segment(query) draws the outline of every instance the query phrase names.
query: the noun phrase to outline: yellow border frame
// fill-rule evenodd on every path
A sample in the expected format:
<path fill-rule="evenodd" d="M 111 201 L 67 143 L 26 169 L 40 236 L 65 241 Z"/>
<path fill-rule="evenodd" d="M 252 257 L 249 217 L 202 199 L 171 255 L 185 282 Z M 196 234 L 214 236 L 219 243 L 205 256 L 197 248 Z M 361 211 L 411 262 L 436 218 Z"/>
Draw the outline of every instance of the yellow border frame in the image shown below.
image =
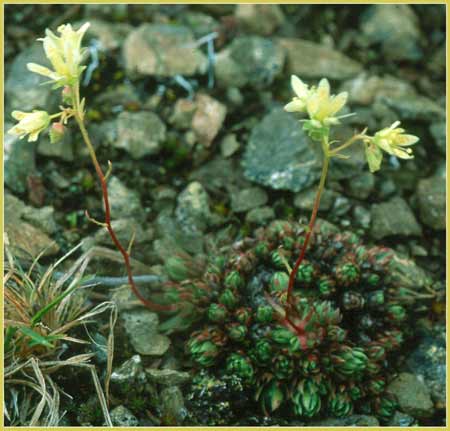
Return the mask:
<path fill-rule="evenodd" d="M 258 3 L 287 4 L 341 4 L 345 5 L 360 4 L 390 4 L 394 3 L 419 4 L 449 4 L 450 0 L 431 1 L 421 0 L 400 1 L 379 0 L 375 1 L 353 0 L 342 1 L 338 0 L 318 1 L 307 1 L 301 0 L 293 1 L 287 0 L 271 1 L 233 0 L 211 1 L 198 1 L 169 0 L 153 1 L 137 0 L 128 2 L 121 0 L 116 1 L 98 0 L 76 2 L 68 0 L 53 1 L 49 0 L 27 1 L 12 0 L 2 1 L 0 11 L 2 43 L 0 49 L 3 59 L 4 49 L 4 5 L 11 4 L 43 4 L 47 3 L 68 4 L 87 4 L 91 3 L 108 4 L 116 3 L 135 4 L 174 4 L 178 3 L 195 4 L 205 3 L 214 4 Z M 386 431 L 407 429 L 400 427 L 282 427 L 187 427 L 129 427 L 116 428 L 123 430 L 150 430 L 157 429 L 168 430 L 172 429 L 189 430 L 207 430 L 215 428 L 230 431 L 237 429 L 248 430 L 275 430 L 282 429 L 319 431 L 323 428 L 333 430 L 348 431 L 349 429 L 380 430 Z M 449 43 L 448 30 L 450 22 L 449 12 L 447 7 L 446 14 L 446 95 L 449 94 L 450 85 L 449 80 L 450 76 L 448 67 L 449 49 Z M 447 175 L 446 180 L 447 203 L 446 222 L 449 227 L 448 200 L 448 192 L 450 184 L 450 179 L 448 173 L 448 154 L 449 146 L 448 139 L 450 128 L 448 120 L 446 125 L 447 137 L 446 168 Z M 446 418 L 447 426 L 410 427 L 415 430 L 437 430 L 450 429 L 449 418 L 449 410 L 447 405 Z M 2 415 L 0 421 L 0 428 L 2 429 L 22 431 L 26 429 L 41 430 L 48 430 L 48 427 L 4 427 L 4 416 Z M 450 311 L 446 301 L 446 313 L 447 371 L 448 365 L 449 325 Z M 63 430 L 77 430 L 108 429 L 104 427 L 56 427 L 50 429 Z M 3 188 L 1 193 L 0 236 L 3 245 L 3 210 Z M 450 256 L 447 252 L 446 259 L 446 286 L 447 298 L 449 291 L 449 277 L 448 272 Z M 2 141 L 0 178 L 3 185 L 3 127 L 0 133 Z M 0 288 L 1 298 L 0 320 L 3 328 L 3 312 L 4 308 L 3 297 L 3 282 Z M 1 378 L 0 400 L 4 400 L 3 371 L 3 364 L 0 371 Z M 0 72 L 2 77 L 0 87 L 3 95 L 4 85 L 4 63 L 2 60 Z M 1 357 L 3 360 L 3 331 L 0 331 L 0 347 Z M 446 399 L 449 400 L 449 377 L 447 372 L 446 383 Z M 4 100 L 2 99 L 0 114 L 4 121 Z M 450 244 L 450 232 L 446 228 L 446 245 Z M 0 252 L 2 270 L 3 268 L 3 246 Z"/>

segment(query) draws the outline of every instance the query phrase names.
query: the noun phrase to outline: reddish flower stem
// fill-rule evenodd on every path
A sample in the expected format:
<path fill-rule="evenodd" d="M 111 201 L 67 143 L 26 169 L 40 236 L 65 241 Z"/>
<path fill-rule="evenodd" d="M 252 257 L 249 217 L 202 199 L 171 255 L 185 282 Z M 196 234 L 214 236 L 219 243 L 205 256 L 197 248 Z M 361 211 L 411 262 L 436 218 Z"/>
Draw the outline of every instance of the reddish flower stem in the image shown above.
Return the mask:
<path fill-rule="evenodd" d="M 289 319 L 289 313 L 293 304 L 293 289 L 296 275 L 305 255 L 314 226 L 320 203 L 321 196 L 324 189 L 329 163 L 329 157 L 325 152 L 321 176 L 318 190 L 316 195 L 313 209 L 303 245 L 298 258 L 290 274 L 287 292 L 286 311 L 286 318 L 291 324 L 295 326 Z"/>
<path fill-rule="evenodd" d="M 90 154 L 92 161 L 101 184 L 104 205 L 105 219 L 104 224 L 114 244 L 123 256 L 124 261 L 130 286 L 134 294 L 141 302 L 146 307 L 154 311 L 171 311 L 175 309 L 175 305 L 163 305 L 155 303 L 143 297 L 136 285 L 133 278 L 129 254 L 121 244 L 114 231 L 111 224 L 111 214 L 106 179 L 102 169 L 98 162 L 94 148 L 91 142 L 83 120 L 83 113 L 80 113 L 79 92 L 79 88 L 75 87 L 73 88 L 75 97 L 74 103 L 75 113 L 75 117 Z"/>

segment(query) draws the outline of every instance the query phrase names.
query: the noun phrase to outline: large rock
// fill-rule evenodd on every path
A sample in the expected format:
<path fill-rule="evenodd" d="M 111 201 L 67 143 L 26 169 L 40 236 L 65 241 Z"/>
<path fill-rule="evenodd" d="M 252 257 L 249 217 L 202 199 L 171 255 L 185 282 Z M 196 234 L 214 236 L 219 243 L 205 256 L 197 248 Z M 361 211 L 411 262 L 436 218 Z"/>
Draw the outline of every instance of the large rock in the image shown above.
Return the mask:
<path fill-rule="evenodd" d="M 36 155 L 36 147 L 35 143 L 29 143 L 25 138 L 21 140 L 14 136 L 5 133 L 4 140 L 4 181 L 6 186 L 13 191 L 19 194 L 25 193 L 27 189 L 27 180 L 30 174 L 34 173 L 36 170 L 35 153 Z M 5 124 L 5 128 L 7 131 L 12 124 Z"/>
<path fill-rule="evenodd" d="M 129 189 L 116 177 L 112 176 L 108 182 L 108 189 L 111 211 L 111 215 L 114 219 L 125 218 L 133 218 L 141 221 L 145 216 L 144 211 L 141 205 L 140 198 L 137 192 Z"/>
<path fill-rule="evenodd" d="M 383 58 L 394 61 L 417 61 L 421 59 L 423 54 L 421 48 L 419 21 L 410 5 L 403 4 L 378 4 L 370 7 L 367 13 L 362 16 L 360 29 L 367 40 L 369 45 L 376 45 L 381 44 L 381 51 Z"/>
<path fill-rule="evenodd" d="M 127 72 L 132 75 L 137 73 L 141 75 L 162 76 L 171 77 L 177 75 L 191 76 L 204 71 L 206 66 L 206 58 L 196 46 L 192 32 L 186 27 L 178 25 L 160 24 L 143 24 L 138 28 L 131 32 L 125 41 L 123 47 L 123 55 Z"/>
<path fill-rule="evenodd" d="M 282 109 L 277 108 L 263 118 L 252 130 L 243 159 L 244 173 L 248 179 L 275 189 L 284 189 L 296 192 L 315 183 L 319 179 L 322 162 L 321 148 L 317 145 L 312 145 L 294 116 L 287 113 Z"/>
<path fill-rule="evenodd" d="M 422 234 L 422 230 L 409 206 L 405 200 L 399 197 L 395 197 L 389 201 L 378 204 L 374 204 L 371 208 L 371 214 L 372 222 L 371 233 L 374 238 L 378 240 L 392 235 L 411 236 L 419 236 Z"/>
<path fill-rule="evenodd" d="M 403 97 L 410 94 L 415 94 L 415 88 L 409 83 L 389 75 L 382 77 L 368 75 L 365 71 L 354 78 L 346 81 L 341 86 L 340 91 L 348 91 L 348 101 L 350 104 L 371 105 L 377 96 L 394 96 Z"/>
<path fill-rule="evenodd" d="M 436 230 L 444 230 L 446 226 L 446 184 L 445 177 L 438 176 L 434 176 L 419 181 L 417 189 L 417 195 L 420 213 L 419 213 L 421 221 L 428 226 Z"/>
<path fill-rule="evenodd" d="M 269 36 L 283 23 L 284 19 L 283 13 L 279 5 L 273 4 L 238 4 L 236 7 L 235 14 L 236 18 L 243 28 L 250 32 L 263 36 Z"/>
<path fill-rule="evenodd" d="M 123 405 L 120 405 L 111 410 L 110 415 L 111 421 L 113 426 L 122 427 L 135 427 L 139 425 L 139 421 L 133 413 Z"/>
<path fill-rule="evenodd" d="M 209 198 L 207 193 L 200 182 L 192 182 L 180 193 L 175 214 L 178 221 L 186 232 L 201 232 L 205 230 L 211 222 L 211 214 L 209 206 Z"/>
<path fill-rule="evenodd" d="M 13 110 L 30 111 L 37 108 L 48 108 L 48 104 L 52 90 L 50 85 L 41 85 L 49 79 L 29 71 L 26 66 L 29 62 L 40 64 L 47 67 L 52 67 L 45 56 L 42 44 L 34 41 L 32 45 L 17 55 L 10 68 L 5 84 L 5 93 L 8 112 Z"/>
<path fill-rule="evenodd" d="M 166 126 L 154 112 L 143 112 L 123 112 L 118 116 L 115 128 L 109 128 L 107 135 L 109 143 L 116 148 L 125 149 L 134 159 L 138 159 L 148 155 L 153 155 L 159 152 L 166 137 Z"/>
<path fill-rule="evenodd" d="M 145 309 L 136 309 L 123 311 L 121 315 L 123 320 L 125 329 L 129 337 L 131 344 L 137 353 L 142 355 L 161 356 L 166 352 L 170 345 L 170 339 L 158 332 L 159 319 L 157 314 Z"/>
<path fill-rule="evenodd" d="M 402 411 L 416 418 L 425 418 L 433 416 L 434 408 L 433 403 L 431 399 L 429 390 L 423 382 L 418 379 L 415 375 L 408 373 L 400 373 L 398 377 L 391 382 L 387 387 L 387 391 L 395 396 Z"/>
<path fill-rule="evenodd" d="M 275 78 L 281 74 L 285 59 L 285 54 L 283 49 L 277 44 L 268 39 L 256 36 L 242 36 L 234 39 L 230 46 L 218 53 L 216 57 L 215 71 L 217 80 L 219 86 L 226 88 L 233 86 L 238 88 L 248 85 L 258 89 L 270 86 Z"/>
<path fill-rule="evenodd" d="M 245 212 L 249 210 L 263 205 L 267 203 L 268 199 L 267 193 L 261 188 L 257 187 L 252 187 L 237 191 L 231 195 L 231 207 L 234 212 Z"/>
<path fill-rule="evenodd" d="M 430 129 L 430 131 L 434 139 L 435 143 L 441 154 L 445 156 L 446 152 L 446 122 L 444 121 L 440 121 L 442 122 L 438 122 L 431 124 Z"/>
<path fill-rule="evenodd" d="M 362 65 L 341 53 L 325 46 L 310 41 L 299 39 L 281 38 L 277 40 L 279 45 L 285 50 L 287 59 L 287 73 L 297 75 L 303 79 L 314 78 L 326 78 L 336 80 L 341 80 L 350 78 L 358 74 L 362 69 Z"/>
<path fill-rule="evenodd" d="M 90 27 L 87 34 L 90 38 L 92 36 L 96 38 L 100 44 L 100 48 L 104 51 L 109 51 L 117 49 L 121 46 L 126 38 L 133 28 L 131 25 L 125 23 L 109 22 L 97 19 L 89 19 Z"/>

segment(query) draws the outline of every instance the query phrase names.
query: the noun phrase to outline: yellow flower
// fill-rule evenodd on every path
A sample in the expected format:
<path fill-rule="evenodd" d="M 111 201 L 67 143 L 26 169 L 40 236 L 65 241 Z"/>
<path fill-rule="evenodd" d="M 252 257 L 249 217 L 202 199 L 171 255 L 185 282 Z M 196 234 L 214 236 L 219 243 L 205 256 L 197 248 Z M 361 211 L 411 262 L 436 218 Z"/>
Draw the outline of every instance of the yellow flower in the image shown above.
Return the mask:
<path fill-rule="evenodd" d="M 46 129 L 49 125 L 51 119 L 49 114 L 45 111 L 38 111 L 36 110 L 31 113 L 29 113 L 18 111 L 12 111 L 12 117 L 20 122 L 17 124 L 8 131 L 8 133 L 14 135 L 19 136 L 20 139 L 29 134 L 28 142 L 33 142 L 37 140 L 39 133 Z"/>
<path fill-rule="evenodd" d="M 309 94 L 309 90 L 307 85 L 301 81 L 302 80 L 293 74 L 291 77 L 291 85 L 296 95 L 291 102 L 285 105 L 284 109 L 288 112 L 306 112 L 306 102 Z"/>
<path fill-rule="evenodd" d="M 284 109 L 289 112 L 307 112 L 311 120 L 313 126 L 319 128 L 326 126 L 334 125 L 339 123 L 339 119 L 334 115 L 343 108 L 347 100 L 348 94 L 344 92 L 337 95 L 330 95 L 330 86 L 327 79 L 322 79 L 319 83 L 318 87 L 309 87 L 295 75 L 291 76 L 291 85 L 296 95 L 291 102 L 285 105 Z"/>
<path fill-rule="evenodd" d="M 406 148 L 418 142 L 419 138 L 413 135 L 404 134 L 404 129 L 396 127 L 401 123 L 399 121 L 395 121 L 390 127 L 382 129 L 375 134 L 373 138 L 374 144 L 385 152 L 403 159 L 410 159 L 414 157 L 412 154 L 412 149 Z"/>
<path fill-rule="evenodd" d="M 315 122 L 317 122 L 317 127 L 339 124 L 339 119 L 334 115 L 343 108 L 347 101 L 348 93 L 344 92 L 337 95 L 330 95 L 330 86 L 328 80 L 324 78 L 319 83 L 317 89 L 313 89 L 307 99 L 306 105 L 307 111 L 311 119 Z"/>
<path fill-rule="evenodd" d="M 33 63 L 28 63 L 27 66 L 30 71 L 49 77 L 54 83 L 56 88 L 66 85 L 72 85 L 76 83 L 84 68 L 81 64 L 83 56 L 83 50 L 81 47 L 81 42 L 84 35 L 90 24 L 86 22 L 81 28 L 76 31 L 73 30 L 70 24 L 59 26 L 57 30 L 61 36 L 59 37 L 48 29 L 46 31 L 46 37 L 42 39 L 37 39 L 42 41 L 46 56 L 52 64 L 53 70 L 43 66 Z"/>

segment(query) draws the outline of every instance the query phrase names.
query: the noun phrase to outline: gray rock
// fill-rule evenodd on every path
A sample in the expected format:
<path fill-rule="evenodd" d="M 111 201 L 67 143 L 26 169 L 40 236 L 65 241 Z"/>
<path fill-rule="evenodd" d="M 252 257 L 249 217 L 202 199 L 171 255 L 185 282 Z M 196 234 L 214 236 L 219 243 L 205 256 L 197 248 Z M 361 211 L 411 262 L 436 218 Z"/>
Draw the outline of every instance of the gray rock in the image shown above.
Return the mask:
<path fill-rule="evenodd" d="M 23 213 L 22 218 L 37 228 L 50 235 L 55 233 L 59 229 L 54 218 L 54 209 L 52 206 L 48 206 L 37 208 L 26 206 Z"/>
<path fill-rule="evenodd" d="M 143 366 L 141 357 L 139 355 L 135 355 L 126 361 L 111 373 L 111 381 L 113 384 L 130 386 L 138 384 L 140 385 L 145 384 L 146 380 L 146 375 Z"/>
<path fill-rule="evenodd" d="M 5 191 L 4 196 L 4 214 L 5 220 L 10 220 L 14 218 L 18 219 L 22 217 L 27 208 L 26 204 L 15 196 Z"/>
<path fill-rule="evenodd" d="M 142 355 L 161 356 L 166 352 L 170 345 L 170 340 L 165 336 L 158 333 L 159 318 L 157 314 L 145 309 L 133 309 L 123 311 L 121 317 L 123 320 L 125 329 L 130 339 L 130 341 L 135 351 Z"/>
<path fill-rule="evenodd" d="M 420 40 L 421 36 L 418 19 L 410 5 L 403 4 L 378 4 L 370 7 L 369 12 L 362 16 L 360 28 L 370 45 L 381 44 L 381 55 L 386 59 L 394 61 L 416 61 L 421 59 L 423 54 L 420 45 Z"/>
<path fill-rule="evenodd" d="M 191 378 L 190 374 L 187 372 L 180 371 L 168 369 L 162 369 L 146 368 L 145 371 L 150 381 L 159 384 L 166 386 L 172 386 L 181 385 L 189 381 Z"/>
<path fill-rule="evenodd" d="M 177 201 L 177 207 L 175 212 L 177 220 L 181 224 L 185 231 L 192 232 L 204 231 L 207 228 L 211 221 L 211 214 L 209 206 L 209 198 L 207 193 L 200 182 L 192 182 L 179 194 Z"/>
<path fill-rule="evenodd" d="M 416 348 L 408 358 L 407 363 L 409 370 L 425 383 L 429 389 L 436 408 L 441 409 L 446 409 L 446 350 L 445 329 L 443 326 L 438 333 L 439 328 L 436 328 L 438 335 L 434 336 L 427 336 L 418 344 Z"/>
<path fill-rule="evenodd" d="M 36 150 L 35 143 L 29 143 L 25 138 L 21 140 L 14 136 L 5 134 L 4 139 L 4 181 L 6 186 L 13 191 L 19 194 L 25 193 L 27 189 L 27 179 L 30 173 L 36 172 L 35 154 Z M 5 123 L 5 129 L 7 130 L 10 128 Z"/>
<path fill-rule="evenodd" d="M 206 58 L 202 53 L 195 45 L 194 38 L 192 32 L 186 27 L 178 25 L 160 24 L 147 24 L 142 25 L 130 33 L 126 39 L 123 46 L 123 55 L 126 69 L 129 74 L 133 75 L 136 73 L 143 75 L 160 76 L 173 76 L 180 74 L 186 76 L 191 76 L 204 71 L 206 67 Z"/>
<path fill-rule="evenodd" d="M 100 106 L 104 105 L 110 107 L 112 111 L 116 112 L 115 109 L 122 109 L 127 106 L 140 106 L 140 99 L 136 89 L 130 81 L 126 81 L 122 84 L 119 84 L 112 87 L 107 87 L 104 92 L 103 90 L 100 94 L 96 95 L 96 105 Z"/>
<path fill-rule="evenodd" d="M 153 155 L 159 152 L 166 137 L 166 126 L 157 115 L 151 112 L 122 112 L 118 117 L 116 121 L 116 125 L 115 129 L 111 129 L 107 136 L 110 144 L 116 148 L 123 149 L 129 153 L 134 159 L 138 159 L 148 155 Z"/>
<path fill-rule="evenodd" d="M 29 62 L 37 63 L 46 67 L 52 67 L 45 56 L 42 44 L 34 41 L 31 47 L 22 51 L 16 57 L 12 63 L 5 84 L 5 93 L 7 105 L 7 112 L 14 110 L 19 110 L 27 112 L 37 108 L 48 109 L 48 103 L 50 99 L 51 89 L 51 85 L 40 85 L 49 80 L 47 78 L 29 71 L 26 66 Z"/>
<path fill-rule="evenodd" d="M 196 94 L 195 101 L 196 109 L 192 121 L 192 128 L 196 136 L 199 143 L 205 147 L 209 147 L 220 130 L 225 119 L 227 110 L 225 105 L 205 94 Z"/>
<path fill-rule="evenodd" d="M 312 187 L 302 191 L 295 195 L 294 200 L 294 206 L 302 210 L 307 211 L 312 211 L 317 192 L 317 187 Z M 334 203 L 334 202 L 338 195 L 335 191 L 325 188 L 322 194 L 320 204 L 319 211 L 326 211 L 330 210 Z"/>
<path fill-rule="evenodd" d="M 181 390 L 176 386 L 172 386 L 170 387 L 166 387 L 162 390 L 160 395 L 161 399 L 161 406 L 163 421 L 164 424 L 169 425 L 181 425 L 183 421 L 186 417 L 187 413 L 186 409 L 184 405 L 184 399 Z"/>
<path fill-rule="evenodd" d="M 192 12 L 186 11 L 181 17 L 183 24 L 190 28 L 196 38 L 199 38 L 218 30 L 220 24 L 214 18 L 209 15 L 199 12 Z"/>
<path fill-rule="evenodd" d="M 431 399 L 429 390 L 423 382 L 419 380 L 416 376 L 410 373 L 400 373 L 398 377 L 393 380 L 387 387 L 387 392 L 393 394 L 397 399 L 400 409 L 404 412 L 416 418 L 426 418 L 432 416 L 434 412 L 434 407 Z"/>
<path fill-rule="evenodd" d="M 397 114 L 397 118 L 401 120 L 411 120 L 434 121 L 445 118 L 445 109 L 435 102 L 427 97 L 415 94 L 406 94 L 402 96 L 388 95 L 384 95 L 376 97 L 376 105 L 383 105 Z M 374 109 L 380 109 L 375 106 Z"/>
<path fill-rule="evenodd" d="M 263 206 L 259 208 L 255 208 L 249 211 L 246 216 L 246 222 L 257 225 L 266 225 L 267 223 L 275 218 L 275 213 L 272 207 Z"/>
<path fill-rule="evenodd" d="M 14 217 L 6 220 L 5 219 L 4 230 L 8 237 L 8 240 L 11 250 L 17 257 L 34 258 L 43 251 L 43 256 L 51 256 L 57 254 L 60 249 L 59 245 L 45 233 L 37 228 L 28 223 L 22 221 Z"/>
<path fill-rule="evenodd" d="M 354 177 L 349 180 L 345 191 L 348 196 L 353 197 L 360 200 L 364 200 L 368 198 L 371 194 L 374 188 L 375 184 L 375 177 L 372 173 L 368 172 L 364 172 L 359 175 Z"/>
<path fill-rule="evenodd" d="M 74 160 L 74 151 L 72 141 L 72 137 L 71 133 L 67 131 L 64 135 L 63 139 L 59 142 L 57 144 L 51 143 L 49 138 L 47 137 L 40 139 L 38 144 L 37 149 L 38 154 L 48 157 L 52 157 L 60 159 L 67 162 L 70 162 Z"/>
<path fill-rule="evenodd" d="M 431 124 L 430 129 L 430 131 L 434 139 L 435 143 L 439 150 L 442 155 L 446 155 L 446 125 L 445 121 L 441 121 L 443 122 L 438 122 Z"/>
<path fill-rule="evenodd" d="M 216 58 L 215 72 L 218 84 L 221 88 L 226 88 L 231 86 L 239 88 L 248 85 L 258 89 L 271 85 L 274 79 L 281 74 L 283 68 L 285 57 L 284 51 L 279 45 L 274 43 L 269 39 L 262 38 L 257 36 L 242 36 L 234 39 L 230 46 L 218 54 Z"/>
<path fill-rule="evenodd" d="M 263 36 L 269 36 L 283 23 L 284 19 L 283 13 L 279 5 L 271 4 L 237 4 L 235 11 L 235 16 L 243 28 L 250 32 Z"/>
<path fill-rule="evenodd" d="M 302 130 L 294 116 L 288 114 L 281 109 L 277 108 L 263 118 L 253 129 L 243 158 L 244 174 L 248 179 L 275 189 L 285 189 L 297 192 L 313 184 L 319 179 L 322 161 L 320 146 L 312 145 Z"/>
<path fill-rule="evenodd" d="M 373 427 L 375 426 L 379 426 L 379 422 L 376 417 L 372 416 L 364 415 L 352 415 L 342 418 L 331 418 L 325 419 L 311 423 L 311 426 L 333 427 L 354 426 L 369 426 Z"/>
<path fill-rule="evenodd" d="M 370 227 L 371 217 L 371 212 L 362 206 L 356 205 L 353 210 L 353 215 L 354 223 L 358 226 L 362 227 L 363 229 L 367 229 Z"/>
<path fill-rule="evenodd" d="M 122 427 L 134 427 L 139 425 L 138 419 L 134 416 L 132 412 L 122 405 L 119 405 L 113 409 L 110 413 L 110 415 L 113 426 Z"/>
<path fill-rule="evenodd" d="M 98 19 L 89 19 L 90 27 L 87 34 L 90 37 L 94 37 L 99 41 L 101 50 L 106 51 L 111 51 L 120 48 L 124 41 L 133 28 L 131 25 L 124 23 L 103 21 Z"/>
<path fill-rule="evenodd" d="M 116 177 L 112 176 L 108 182 L 108 189 L 110 201 L 111 212 L 113 219 L 126 218 L 133 218 L 141 221 L 144 217 L 144 211 L 141 205 L 138 193 L 129 189 Z"/>
<path fill-rule="evenodd" d="M 383 77 L 375 76 L 371 76 L 364 72 L 354 78 L 343 83 L 339 91 L 348 91 L 348 103 L 353 104 L 358 104 L 367 106 L 372 104 L 377 96 L 389 96 L 402 97 L 406 95 L 415 93 L 415 89 L 410 83 L 388 75 Z"/>
<path fill-rule="evenodd" d="M 419 207 L 419 213 L 421 221 L 428 226 L 436 230 L 444 230 L 446 226 L 446 183 L 445 178 L 438 176 L 435 176 L 420 180 L 417 187 L 417 195 Z"/>
<path fill-rule="evenodd" d="M 341 217 L 349 211 L 351 207 L 351 203 L 349 199 L 344 196 L 342 196 L 338 194 L 335 200 L 333 205 L 332 212 L 333 216 L 337 217 Z"/>
<path fill-rule="evenodd" d="M 233 211 L 237 213 L 241 212 L 245 212 L 249 210 L 263 205 L 267 203 L 268 199 L 267 193 L 262 189 L 258 187 L 253 187 L 241 190 L 236 190 L 231 196 L 231 207 Z"/>
<path fill-rule="evenodd" d="M 412 211 L 405 200 L 399 197 L 395 197 L 387 202 L 375 204 L 371 207 L 371 216 L 372 220 L 371 235 L 378 240 L 393 235 L 412 236 L 419 236 L 422 234 L 422 230 L 415 217 Z"/>
<path fill-rule="evenodd" d="M 341 80 L 353 77 L 362 71 L 362 65 L 341 53 L 335 50 L 319 44 L 310 41 L 299 39 L 281 38 L 277 40 L 279 45 L 285 50 L 287 59 L 287 73 L 297 75 L 303 79 L 316 78 L 326 78 L 336 80 Z"/>
<path fill-rule="evenodd" d="M 220 147 L 222 156 L 226 158 L 230 157 L 231 156 L 238 151 L 240 147 L 240 143 L 237 139 L 235 134 L 231 133 L 226 135 L 221 142 Z"/>

